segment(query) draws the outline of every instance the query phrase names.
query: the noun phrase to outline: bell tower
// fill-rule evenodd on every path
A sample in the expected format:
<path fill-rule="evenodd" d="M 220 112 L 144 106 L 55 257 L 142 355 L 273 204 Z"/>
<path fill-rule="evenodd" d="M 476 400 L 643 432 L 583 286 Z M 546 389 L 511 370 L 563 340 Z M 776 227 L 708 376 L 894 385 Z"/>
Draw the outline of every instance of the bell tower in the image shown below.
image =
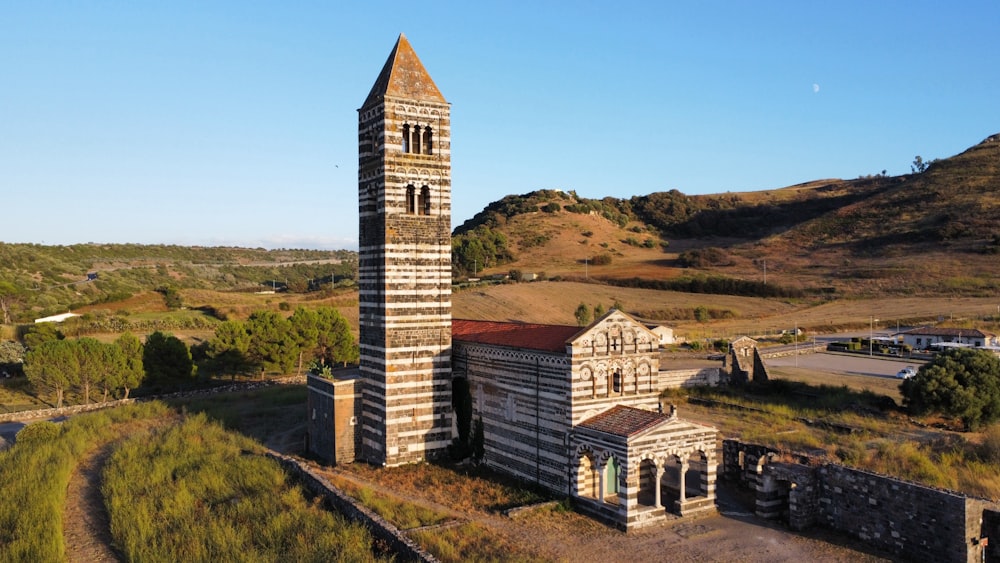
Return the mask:
<path fill-rule="evenodd" d="M 363 381 L 360 458 L 372 464 L 392 466 L 432 458 L 443 453 L 452 440 L 451 373 L 451 226 L 450 107 L 402 33 L 359 112 L 359 256 L 360 370 Z"/>

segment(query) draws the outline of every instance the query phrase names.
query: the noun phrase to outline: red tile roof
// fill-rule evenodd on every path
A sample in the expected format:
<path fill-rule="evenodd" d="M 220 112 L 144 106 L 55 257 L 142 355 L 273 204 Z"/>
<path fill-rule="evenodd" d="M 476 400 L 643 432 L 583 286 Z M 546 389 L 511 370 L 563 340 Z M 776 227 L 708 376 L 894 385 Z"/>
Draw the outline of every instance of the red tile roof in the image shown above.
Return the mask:
<path fill-rule="evenodd" d="M 670 416 L 657 412 L 644 410 L 622 405 L 617 405 L 582 422 L 577 426 L 603 432 L 609 434 L 628 437 L 657 425 L 662 422 L 669 420 Z"/>
<path fill-rule="evenodd" d="M 452 319 L 452 340 L 552 352 L 564 352 L 567 342 L 583 329 L 573 326 L 504 322 Z"/>

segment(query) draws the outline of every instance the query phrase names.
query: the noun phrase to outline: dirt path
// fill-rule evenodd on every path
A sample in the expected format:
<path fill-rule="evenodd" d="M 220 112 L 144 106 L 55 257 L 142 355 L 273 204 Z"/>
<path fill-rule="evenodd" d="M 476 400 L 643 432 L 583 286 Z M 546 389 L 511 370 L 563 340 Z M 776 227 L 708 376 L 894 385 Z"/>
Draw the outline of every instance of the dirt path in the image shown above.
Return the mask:
<path fill-rule="evenodd" d="M 117 434 L 120 438 L 98 446 L 79 461 L 70 478 L 63 511 L 63 533 L 67 559 L 71 562 L 87 563 L 94 562 L 115 562 L 125 560 L 114 547 L 110 529 L 110 522 L 101 491 L 101 481 L 104 465 L 121 441 L 169 424 L 177 419 L 176 415 L 149 420 L 134 420 L 119 425 Z"/>
<path fill-rule="evenodd" d="M 67 557 L 70 562 L 81 562 L 119 561 L 123 560 L 112 547 L 109 517 L 104 505 L 101 490 L 101 470 L 114 448 L 114 444 L 108 444 L 89 455 L 79 463 L 69 482 L 63 514 L 63 530 Z"/>

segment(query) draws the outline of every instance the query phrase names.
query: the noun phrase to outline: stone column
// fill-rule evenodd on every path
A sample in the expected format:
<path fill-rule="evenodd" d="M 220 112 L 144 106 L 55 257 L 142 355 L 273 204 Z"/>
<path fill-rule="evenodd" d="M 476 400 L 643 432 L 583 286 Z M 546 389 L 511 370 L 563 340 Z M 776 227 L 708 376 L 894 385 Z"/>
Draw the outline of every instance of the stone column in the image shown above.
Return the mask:
<path fill-rule="evenodd" d="M 657 463 L 655 467 L 655 472 L 656 476 L 655 481 L 655 508 L 662 508 L 661 500 L 661 496 L 662 478 L 664 471 L 662 463 Z"/>
<path fill-rule="evenodd" d="M 605 468 L 604 464 L 597 464 L 598 478 L 598 493 L 597 497 L 601 503 L 605 503 L 605 481 L 604 483 Z"/>
<path fill-rule="evenodd" d="M 680 466 L 679 502 L 682 506 L 686 499 L 686 493 L 685 489 L 686 485 L 686 473 L 688 469 L 688 463 L 686 459 L 681 461 Z"/>

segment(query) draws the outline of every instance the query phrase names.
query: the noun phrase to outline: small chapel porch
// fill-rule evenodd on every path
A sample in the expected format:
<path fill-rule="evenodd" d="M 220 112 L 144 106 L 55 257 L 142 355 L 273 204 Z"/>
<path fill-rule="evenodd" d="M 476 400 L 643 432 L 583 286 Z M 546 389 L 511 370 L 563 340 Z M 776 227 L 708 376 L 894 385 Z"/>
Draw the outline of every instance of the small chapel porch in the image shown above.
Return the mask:
<path fill-rule="evenodd" d="M 573 467 L 571 494 L 581 510 L 627 531 L 657 524 L 669 519 L 715 510 L 716 452 L 717 430 L 679 419 L 674 408 L 667 414 L 618 405 L 578 424 L 572 431 L 570 436 Z"/>

